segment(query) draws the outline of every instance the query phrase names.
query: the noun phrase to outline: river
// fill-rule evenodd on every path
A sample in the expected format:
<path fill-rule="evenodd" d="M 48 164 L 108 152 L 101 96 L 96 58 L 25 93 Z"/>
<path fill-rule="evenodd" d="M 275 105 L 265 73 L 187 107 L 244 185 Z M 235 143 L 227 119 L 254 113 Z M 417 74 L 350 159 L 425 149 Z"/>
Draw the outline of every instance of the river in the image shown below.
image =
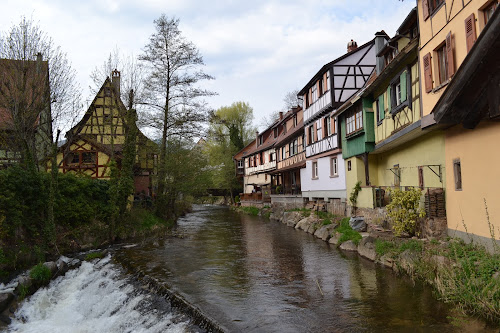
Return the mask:
<path fill-rule="evenodd" d="M 226 208 L 213 206 L 195 206 L 194 211 L 179 220 L 175 232 L 176 236 L 120 250 L 115 254 L 116 258 L 138 268 L 152 278 L 169 286 L 170 290 L 195 306 L 226 330 L 233 332 L 472 332 L 486 329 L 481 322 L 462 317 L 433 296 L 431 288 L 411 281 L 406 276 L 398 276 L 390 270 L 355 255 L 349 255 L 306 233 L 262 218 L 238 214 Z M 79 268 L 52 282 L 49 287 L 38 292 L 22 305 L 9 329 L 12 332 L 196 332 L 200 329 L 192 324 L 192 320 L 131 283 L 119 265 L 107 258 L 96 263 L 85 263 Z"/>

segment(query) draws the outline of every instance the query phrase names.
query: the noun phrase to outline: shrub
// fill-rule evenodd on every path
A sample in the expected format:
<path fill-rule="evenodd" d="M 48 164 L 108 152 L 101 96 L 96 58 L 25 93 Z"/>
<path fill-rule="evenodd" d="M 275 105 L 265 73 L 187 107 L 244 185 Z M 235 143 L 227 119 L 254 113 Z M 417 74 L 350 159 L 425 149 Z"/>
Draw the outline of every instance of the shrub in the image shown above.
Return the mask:
<path fill-rule="evenodd" d="M 398 250 L 399 253 L 406 251 L 404 250 L 409 250 L 415 252 L 422 252 L 423 249 L 422 242 L 419 241 L 414 239 L 412 239 L 405 242 L 401 243 Z"/>
<path fill-rule="evenodd" d="M 392 219 L 394 232 L 396 236 L 399 236 L 405 232 L 411 236 L 417 234 L 417 219 L 425 216 L 425 211 L 419 208 L 419 206 L 421 195 L 421 189 L 412 188 L 406 191 L 402 191 L 398 189 L 394 189 L 390 190 L 391 202 L 386 207 L 388 216 Z"/>
<path fill-rule="evenodd" d="M 52 275 L 50 269 L 41 263 L 37 264 L 39 265 L 34 266 L 31 270 L 29 274 L 31 278 L 37 282 L 42 283 L 49 281 Z"/>
<path fill-rule="evenodd" d="M 350 195 L 349 200 L 350 201 L 352 206 L 355 207 L 357 202 L 357 200 L 359 193 L 361 190 L 361 181 L 358 181 L 355 185 Z"/>

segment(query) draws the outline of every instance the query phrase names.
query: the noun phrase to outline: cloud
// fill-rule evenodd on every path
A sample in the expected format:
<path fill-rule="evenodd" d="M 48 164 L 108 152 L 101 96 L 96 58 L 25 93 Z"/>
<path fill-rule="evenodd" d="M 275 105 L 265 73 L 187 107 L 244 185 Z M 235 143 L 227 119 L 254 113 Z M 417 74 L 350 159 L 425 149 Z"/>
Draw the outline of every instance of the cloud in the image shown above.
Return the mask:
<path fill-rule="evenodd" d="M 249 102 L 254 109 L 256 124 L 267 114 L 282 107 L 284 94 L 289 91 L 302 88 L 323 65 L 345 53 L 347 43 L 351 38 L 361 44 L 372 39 L 375 32 L 383 29 L 390 34 L 394 32 L 414 5 L 411 1 L 402 2 L 395 0 L 386 1 L 294 0 L 289 1 L 259 0 L 244 2 L 232 0 L 203 2 L 191 0 L 144 0 L 140 2 L 129 0 L 93 0 L 89 1 L 39 0 L 4 0 L 0 17 L 0 31 L 5 31 L 23 15 L 34 18 L 40 25 L 68 55 L 78 73 L 79 82 L 85 94 L 90 83 L 89 75 L 96 66 L 100 66 L 116 46 L 124 53 L 139 55 L 149 36 L 154 30 L 153 22 L 162 13 L 180 18 L 180 28 L 188 39 L 195 43 L 204 57 L 206 72 L 216 77 L 215 81 L 205 82 L 204 86 L 218 92 L 219 96 L 209 99 L 210 105 L 215 108 L 240 100 Z"/>

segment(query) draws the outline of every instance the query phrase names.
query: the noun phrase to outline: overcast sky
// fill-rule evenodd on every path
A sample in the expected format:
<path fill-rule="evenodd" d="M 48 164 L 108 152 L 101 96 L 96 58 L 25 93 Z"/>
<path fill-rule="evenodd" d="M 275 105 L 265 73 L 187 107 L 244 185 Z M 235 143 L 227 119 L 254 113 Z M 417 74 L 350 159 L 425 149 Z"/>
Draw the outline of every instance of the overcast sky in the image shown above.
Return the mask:
<path fill-rule="evenodd" d="M 248 102 L 254 109 L 254 123 L 258 125 L 264 116 L 283 107 L 283 98 L 287 92 L 302 88 L 324 64 L 344 54 L 349 40 L 354 39 L 360 45 L 372 39 L 376 31 L 385 30 L 391 37 L 417 1 L 411 0 L 291 0 L 287 1 L 267 0 L 238 1 L 160 0 L 79 0 L 2 0 L 0 15 L 0 31 L 6 31 L 14 24 L 18 24 L 22 15 L 32 18 L 67 54 L 78 74 L 78 80 L 86 98 L 91 99 L 88 87 L 91 83 L 89 76 L 95 67 L 101 65 L 116 46 L 125 54 L 139 55 L 154 29 L 153 21 L 163 13 L 180 18 L 180 29 L 186 37 L 197 45 L 205 60 L 205 72 L 216 77 L 207 87 L 220 95 L 207 100 L 214 109 L 239 101 Z"/>

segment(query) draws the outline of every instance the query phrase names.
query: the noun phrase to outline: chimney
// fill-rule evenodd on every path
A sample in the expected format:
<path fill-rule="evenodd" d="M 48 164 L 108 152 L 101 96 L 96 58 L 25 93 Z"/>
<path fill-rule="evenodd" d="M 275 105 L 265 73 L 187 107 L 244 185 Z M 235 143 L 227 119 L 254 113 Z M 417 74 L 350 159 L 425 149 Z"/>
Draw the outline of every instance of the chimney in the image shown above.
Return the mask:
<path fill-rule="evenodd" d="M 283 118 L 283 113 L 281 110 L 279 113 L 279 120 L 282 120 Z"/>
<path fill-rule="evenodd" d="M 116 70 L 112 71 L 112 84 L 114 88 L 116 93 L 117 93 L 118 97 L 120 97 L 120 72 L 115 69 Z"/>
<path fill-rule="evenodd" d="M 37 72 L 40 72 L 42 68 L 42 64 L 43 58 L 41 53 L 39 51 L 36 56 L 36 68 Z"/>
<path fill-rule="evenodd" d="M 358 46 L 356 42 L 355 42 L 352 38 L 350 42 L 348 42 L 347 47 L 347 52 L 350 52 L 357 49 Z"/>
<path fill-rule="evenodd" d="M 375 51 L 376 55 L 380 54 L 379 53 L 384 47 L 386 43 L 387 34 L 383 30 L 381 31 L 376 33 L 375 36 Z M 376 70 L 378 76 L 384 68 L 385 63 L 384 58 L 383 56 L 377 56 L 376 58 Z"/>

